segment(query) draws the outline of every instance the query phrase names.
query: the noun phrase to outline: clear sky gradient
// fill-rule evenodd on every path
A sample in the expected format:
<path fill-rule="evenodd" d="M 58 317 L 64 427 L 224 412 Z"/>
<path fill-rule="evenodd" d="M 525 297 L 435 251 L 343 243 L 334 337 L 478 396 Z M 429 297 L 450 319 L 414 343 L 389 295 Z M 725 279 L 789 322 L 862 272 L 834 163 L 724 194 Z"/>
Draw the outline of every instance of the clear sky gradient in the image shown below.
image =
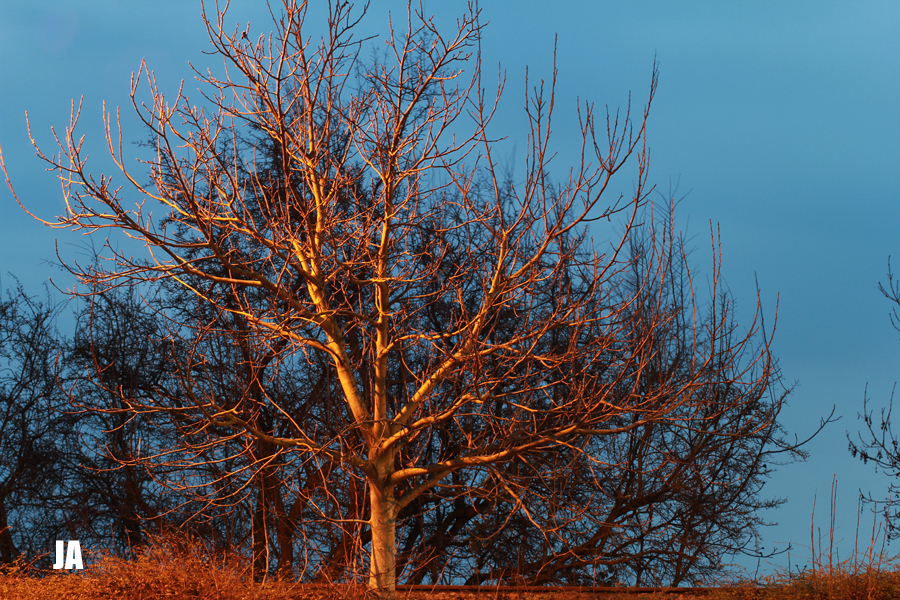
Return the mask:
<path fill-rule="evenodd" d="M 507 154 L 521 164 L 526 138 L 523 108 L 525 67 L 532 81 L 551 76 L 555 34 L 557 38 L 558 85 L 554 168 L 561 173 L 575 160 L 575 99 L 623 108 L 630 92 L 638 110 L 646 100 L 655 56 L 661 77 L 649 124 L 650 178 L 664 193 L 679 180 L 679 223 L 695 246 L 694 262 L 702 282 L 711 269 L 709 220 L 721 227 L 724 276 L 738 303 L 738 321 L 752 317 L 758 280 L 769 325 L 779 304 L 774 348 L 786 381 L 798 384 L 782 417 L 789 432 L 805 438 L 834 405 L 842 418 L 806 447 L 812 454 L 808 462 L 778 468 L 764 492 L 788 498 L 788 504 L 768 516 L 780 524 L 763 531 L 767 549 L 793 542 L 792 562 L 805 564 L 814 496 L 818 493 L 817 526 L 827 530 L 828 496 L 833 476 L 838 479 L 837 536 L 852 550 L 858 492 L 884 496 L 890 480 L 849 456 L 846 435 L 856 433 L 866 384 L 874 407 L 884 406 L 899 375 L 900 335 L 889 325 L 890 304 L 877 292 L 892 253 L 900 263 L 900 2 L 671 2 L 482 0 L 484 70 L 491 76 L 499 62 L 507 76 L 506 97 L 492 131 L 508 137 Z M 81 125 L 94 173 L 112 171 L 102 132 L 101 103 L 121 107 L 125 143 L 146 139 L 128 99 L 130 75 L 145 58 L 164 91 L 173 96 L 182 78 L 189 95 L 197 88 L 188 65 L 218 67 L 222 62 L 203 54 L 209 47 L 197 0 L 79 0 L 0 0 L 0 144 L 19 196 L 38 215 L 49 219 L 63 210 L 59 183 L 33 155 L 24 123 L 27 109 L 38 144 L 52 152 L 51 126 L 65 130 L 72 100 L 84 96 Z M 64 258 L 86 257 L 84 238 L 46 228 L 22 212 L 4 186 L 0 191 L 0 288 L 9 289 L 13 272 L 33 294 L 51 277 L 64 288 L 72 281 L 47 262 L 55 259 L 54 241 Z M 272 29 L 262 0 L 233 0 L 227 22 L 249 24 L 254 37 Z M 405 2 L 374 0 L 361 30 L 385 38 L 390 10 L 395 22 L 406 22 Z M 424 7 L 449 28 L 466 7 L 462 0 L 428 1 Z M 308 22 L 322 32 L 324 2 L 316 2 Z M 627 168 L 616 192 L 630 193 L 635 170 Z"/>

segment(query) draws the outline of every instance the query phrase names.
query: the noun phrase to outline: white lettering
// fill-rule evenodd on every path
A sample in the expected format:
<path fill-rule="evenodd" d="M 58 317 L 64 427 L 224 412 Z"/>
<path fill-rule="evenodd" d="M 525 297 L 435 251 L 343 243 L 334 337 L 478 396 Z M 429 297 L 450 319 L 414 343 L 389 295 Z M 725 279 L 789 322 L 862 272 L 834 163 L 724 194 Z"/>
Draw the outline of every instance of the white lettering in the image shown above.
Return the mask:
<path fill-rule="evenodd" d="M 84 569 L 83 564 L 79 540 L 74 540 L 69 542 L 65 564 L 65 569 Z"/>
<path fill-rule="evenodd" d="M 59 569 L 63 568 L 63 551 L 64 541 L 60 540 L 56 540 L 56 560 L 53 565 L 53 569 Z"/>
<path fill-rule="evenodd" d="M 65 554 L 65 560 L 63 563 L 63 547 L 65 542 L 61 540 L 56 540 L 56 560 L 53 565 L 53 569 L 84 569 L 80 546 L 80 541 L 76 540 L 71 540 L 68 542 Z"/>

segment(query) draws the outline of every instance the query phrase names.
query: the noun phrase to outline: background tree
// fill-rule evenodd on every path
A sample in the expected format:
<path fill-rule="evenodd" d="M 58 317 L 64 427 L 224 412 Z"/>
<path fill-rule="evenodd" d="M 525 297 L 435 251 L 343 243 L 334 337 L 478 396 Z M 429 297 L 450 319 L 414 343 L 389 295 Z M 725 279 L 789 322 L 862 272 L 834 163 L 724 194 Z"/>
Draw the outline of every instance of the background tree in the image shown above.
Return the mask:
<path fill-rule="evenodd" d="M 766 340 L 754 347 L 757 324 L 741 335 L 715 314 L 702 332 L 659 298 L 622 288 L 622 276 L 635 266 L 624 250 L 637 229 L 635 218 L 647 195 L 646 110 L 635 125 L 626 114 L 606 117 L 607 135 L 597 136 L 593 107 L 580 107 L 582 160 L 559 185 L 549 179 L 553 84 L 535 86 L 525 109 L 530 132 L 523 182 L 513 185 L 499 170 L 488 125 L 496 105 L 486 103 L 476 45 L 482 30 L 472 9 L 447 37 L 423 13 L 410 11 L 406 31 L 391 30 L 385 56 L 365 66 L 352 35 L 357 20 L 346 3 L 333 7 L 326 36 L 315 46 L 303 28 L 305 6 L 288 0 L 270 38 L 225 32 L 224 11 L 205 21 L 215 50 L 226 60 L 230 79 L 200 74 L 212 112 L 191 105 L 183 95 L 168 103 L 143 68 L 134 81 L 147 80 L 153 101 L 136 107 L 154 140 L 149 187 L 130 174 L 110 126 L 106 130 L 111 152 L 139 202 L 105 176 L 90 176 L 74 132 L 79 114 L 74 113 L 58 158 L 39 154 L 61 172 L 68 210 L 50 225 L 92 232 L 112 227 L 144 242 L 149 259 L 105 248 L 113 268 L 70 266 L 89 288 L 175 281 L 191 293 L 209 319 L 178 319 L 178 311 L 168 312 L 165 340 L 178 360 L 171 385 L 139 399 L 119 388 L 119 401 L 136 413 L 166 413 L 191 435 L 187 443 L 216 454 L 238 444 L 240 460 L 258 469 L 258 506 L 271 505 L 269 474 L 295 460 L 322 474 L 316 489 L 294 488 L 301 506 L 315 506 L 326 522 L 353 530 L 365 526 L 370 586 L 392 593 L 398 565 L 397 543 L 431 501 L 442 506 L 496 502 L 505 492 L 515 513 L 497 518 L 527 519 L 549 543 L 576 558 L 558 572 L 606 562 L 596 547 L 590 560 L 577 558 L 585 537 L 565 537 L 586 524 L 613 527 L 569 500 L 578 496 L 559 491 L 560 477 L 541 482 L 542 474 L 601 465 L 618 444 L 659 427 L 685 433 L 741 409 L 773 380 L 775 369 Z M 277 372 L 303 365 L 327 365 L 328 390 L 310 413 L 274 385 Z M 659 340 L 677 323 L 691 324 L 682 337 L 693 352 L 674 378 L 661 370 Z M 631 157 L 636 163 L 635 192 L 629 202 L 601 201 L 612 178 Z M 588 236 L 587 224 L 621 214 L 626 227 L 615 242 L 601 250 Z M 235 144 L 245 123 L 262 131 L 278 165 L 276 180 L 265 155 Z M 224 366 L 207 359 L 215 343 L 231 344 L 241 361 Z M 649 265 L 639 280 L 667 289 L 670 270 Z M 215 468 L 211 455 L 195 451 L 188 469 Z M 654 474 L 638 459 L 628 466 L 639 480 Z M 661 450 L 658 464 L 671 465 L 670 452 Z M 347 493 L 333 482 L 359 482 Z M 361 564 L 358 556 L 346 556 L 344 565 Z M 472 133 L 458 134 L 468 117 Z M 218 151 L 230 139 L 235 152 Z M 421 557 L 402 565 L 414 571 Z"/>
<path fill-rule="evenodd" d="M 172 432 L 144 415 L 128 411 L 121 398 L 140 399 L 152 394 L 170 376 L 165 348 L 160 345 L 160 324 L 149 306 L 144 306 L 136 295 L 113 291 L 88 297 L 77 313 L 75 332 L 67 351 L 65 377 L 61 383 L 70 400 L 71 409 L 79 414 L 79 451 L 70 454 L 72 476 L 68 494 L 79 508 L 70 518 L 77 523 L 81 541 L 126 556 L 134 556 L 148 541 L 148 530 L 158 533 L 165 529 L 166 515 L 177 503 L 173 494 L 168 494 L 139 459 L 142 449 L 172 443 Z"/>
<path fill-rule="evenodd" d="M 54 324 L 59 308 L 48 299 L 44 301 L 28 296 L 20 286 L 7 291 L 6 298 L 0 300 L 0 563 L 10 563 L 21 555 L 33 557 L 49 551 L 48 539 L 54 539 L 62 532 L 61 517 L 75 507 L 60 494 L 65 482 L 64 456 L 77 442 L 73 435 L 75 419 L 62 410 L 67 407 L 66 398 L 56 385 L 57 359 L 63 347 Z"/>
<path fill-rule="evenodd" d="M 888 405 L 880 410 L 878 418 L 875 418 L 874 410 L 869 409 L 867 391 L 864 396 L 862 413 L 857 415 L 865 423 L 865 431 L 857 433 L 857 441 L 853 440 L 848 433 L 849 450 L 852 456 L 857 457 L 865 464 L 871 462 L 895 481 L 900 475 L 900 439 L 894 435 L 892 423 L 893 390 Z M 888 489 L 888 497 L 884 499 L 875 499 L 870 496 L 866 500 L 873 503 L 884 502 L 884 512 L 889 539 L 897 539 L 900 535 L 900 511 L 897 507 L 897 499 L 900 494 L 900 486 L 892 482 Z M 900 314 L 897 309 L 900 305 L 900 281 L 895 281 L 888 259 L 888 287 L 879 284 L 879 289 L 886 298 L 895 304 L 890 317 L 891 323 L 896 330 L 900 331 Z"/>

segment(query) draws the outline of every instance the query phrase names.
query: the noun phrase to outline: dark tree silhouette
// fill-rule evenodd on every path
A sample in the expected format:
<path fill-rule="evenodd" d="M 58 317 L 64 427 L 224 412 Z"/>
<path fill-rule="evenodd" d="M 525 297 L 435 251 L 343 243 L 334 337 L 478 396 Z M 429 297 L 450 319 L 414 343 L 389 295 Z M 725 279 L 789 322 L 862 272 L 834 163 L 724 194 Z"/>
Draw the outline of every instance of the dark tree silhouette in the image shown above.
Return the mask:
<path fill-rule="evenodd" d="M 172 433 L 145 415 L 129 412 L 121 397 L 137 399 L 150 397 L 168 378 L 166 348 L 159 343 L 163 333 L 153 311 L 133 294 L 110 292 L 89 297 L 76 316 L 76 331 L 66 354 L 66 369 L 62 385 L 69 397 L 71 409 L 80 415 L 78 429 L 81 451 L 72 455 L 69 497 L 77 501 L 78 510 L 70 517 L 81 532 L 81 539 L 126 556 L 132 556 L 146 544 L 148 522 L 155 533 L 164 530 L 164 517 L 173 501 L 139 460 L 142 447 L 171 443 Z"/>
<path fill-rule="evenodd" d="M 10 563 L 23 554 L 33 556 L 51 550 L 47 541 L 59 531 L 60 511 L 65 512 L 75 507 L 61 496 L 60 489 L 64 484 L 63 456 L 75 446 L 74 430 L 75 419 L 63 411 L 67 406 L 65 396 L 56 385 L 57 358 L 63 347 L 54 324 L 59 308 L 48 299 L 44 301 L 29 296 L 18 286 L 0 300 L 0 563 Z"/>

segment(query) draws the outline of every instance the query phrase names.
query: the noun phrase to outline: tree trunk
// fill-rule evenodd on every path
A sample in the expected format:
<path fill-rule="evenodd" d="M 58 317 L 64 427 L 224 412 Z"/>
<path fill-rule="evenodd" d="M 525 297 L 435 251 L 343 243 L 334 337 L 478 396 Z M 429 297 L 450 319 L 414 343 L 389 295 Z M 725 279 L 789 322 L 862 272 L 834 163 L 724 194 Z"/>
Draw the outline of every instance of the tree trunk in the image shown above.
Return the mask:
<path fill-rule="evenodd" d="M 252 556 L 251 563 L 252 577 L 255 582 L 263 581 L 268 572 L 268 531 L 266 515 L 266 503 L 265 492 L 261 482 L 258 482 L 259 496 L 252 519 Z"/>
<path fill-rule="evenodd" d="M 293 541 L 294 533 L 293 522 L 285 511 L 279 484 L 277 480 L 269 489 L 276 520 L 276 533 L 279 551 L 278 568 L 278 575 L 281 580 L 293 580 Z"/>
<path fill-rule="evenodd" d="M 0 499 L 0 564 L 5 563 L 10 563 L 14 562 L 20 553 L 14 544 L 4 504 L 4 499 Z"/>
<path fill-rule="evenodd" d="M 369 482 L 371 511 L 370 524 L 372 543 L 371 549 L 369 589 L 377 590 L 382 598 L 394 598 L 396 586 L 396 505 L 392 489 L 385 489 L 380 485 L 374 482 Z"/>
<path fill-rule="evenodd" d="M 133 557 L 137 557 L 144 544 L 144 534 L 138 508 L 144 504 L 139 481 L 139 476 L 133 466 L 125 466 L 125 476 L 123 505 L 120 509 L 123 528 L 128 549 Z"/>

